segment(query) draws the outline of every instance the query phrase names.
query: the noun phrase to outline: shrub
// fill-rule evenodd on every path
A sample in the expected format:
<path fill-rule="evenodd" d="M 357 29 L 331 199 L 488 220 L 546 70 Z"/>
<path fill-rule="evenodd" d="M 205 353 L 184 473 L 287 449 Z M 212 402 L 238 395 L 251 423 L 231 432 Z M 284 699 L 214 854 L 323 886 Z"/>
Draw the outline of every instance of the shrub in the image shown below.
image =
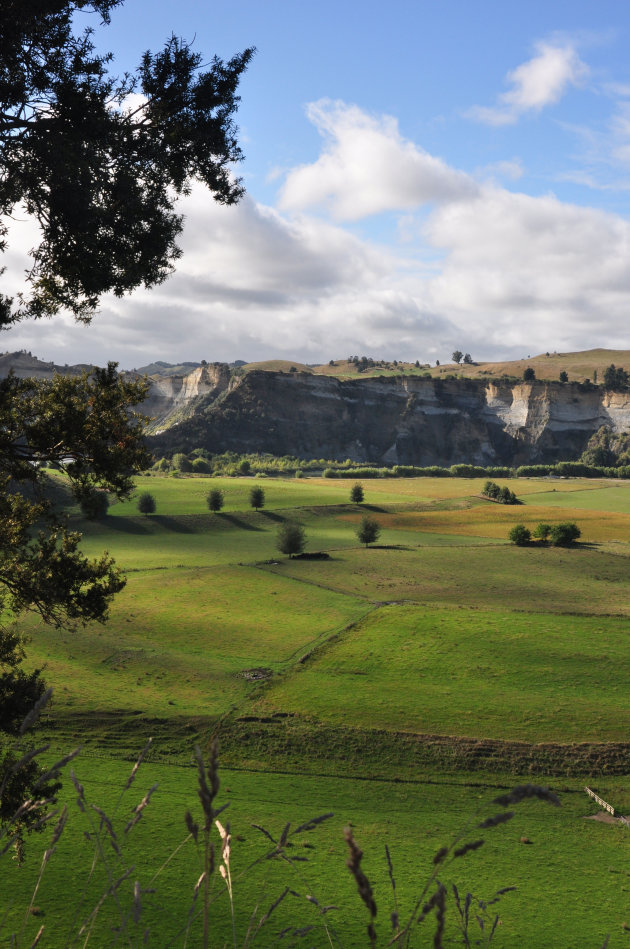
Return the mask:
<path fill-rule="evenodd" d="M 252 487 L 250 494 L 250 505 L 257 511 L 265 506 L 265 494 L 263 489 L 259 487 Z"/>
<path fill-rule="evenodd" d="M 293 522 L 284 522 L 279 528 L 276 540 L 276 545 L 279 551 L 284 554 L 292 557 L 302 552 L 306 543 L 306 538 L 304 529 L 300 524 Z"/>
<path fill-rule="evenodd" d="M 99 520 L 105 518 L 108 512 L 109 502 L 107 492 L 91 488 L 81 497 L 80 504 L 81 510 L 84 516 L 89 520 Z"/>
<path fill-rule="evenodd" d="M 172 459 L 172 466 L 176 469 L 183 472 L 188 472 L 192 471 L 192 464 L 189 460 L 185 454 L 180 452 L 175 454 Z"/>
<path fill-rule="evenodd" d="M 370 543 L 374 543 L 380 536 L 380 527 L 376 521 L 368 515 L 365 515 L 362 519 L 357 529 L 357 535 L 359 542 L 365 544 L 366 548 Z"/>
<path fill-rule="evenodd" d="M 350 494 L 350 500 L 354 503 L 358 504 L 363 502 L 364 498 L 364 493 L 363 486 L 358 482 L 353 485 Z"/>
<path fill-rule="evenodd" d="M 551 531 L 551 525 L 547 523 L 541 522 L 536 527 L 533 533 L 534 538 L 538 539 L 542 542 L 547 542 Z"/>
<path fill-rule="evenodd" d="M 192 462 L 192 471 L 195 473 L 209 473 L 211 470 L 211 466 L 207 460 L 200 457 L 196 457 Z"/>
<path fill-rule="evenodd" d="M 156 501 L 154 496 L 148 492 L 144 492 L 139 496 L 137 506 L 139 512 L 145 515 L 156 513 Z"/>
<path fill-rule="evenodd" d="M 509 540 L 514 544 L 520 546 L 526 546 L 531 540 L 531 532 L 524 524 L 517 524 L 512 527 L 508 535 Z"/>
<path fill-rule="evenodd" d="M 550 530 L 550 537 L 551 543 L 555 546 L 568 546 L 581 536 L 581 529 L 573 522 L 564 522 L 552 526 Z"/>
<path fill-rule="evenodd" d="M 208 507 L 210 511 L 216 513 L 220 511 L 224 505 L 224 497 L 223 493 L 220 489 L 216 488 L 209 492 L 206 499 Z"/>

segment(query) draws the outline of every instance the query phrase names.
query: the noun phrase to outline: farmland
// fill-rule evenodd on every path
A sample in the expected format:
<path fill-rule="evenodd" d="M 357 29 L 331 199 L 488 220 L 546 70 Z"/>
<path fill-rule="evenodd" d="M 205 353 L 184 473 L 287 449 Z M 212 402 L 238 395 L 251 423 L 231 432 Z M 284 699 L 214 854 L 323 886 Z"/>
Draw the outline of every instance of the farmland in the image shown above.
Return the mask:
<path fill-rule="evenodd" d="M 282 829 L 283 824 L 333 810 L 336 815 L 312 833 L 312 868 L 323 901 L 340 905 L 338 929 L 343 946 L 364 945 L 364 928 L 347 922 L 364 911 L 348 879 L 339 876 L 345 860 L 341 828 L 350 821 L 366 853 L 366 868 L 381 903 L 380 932 L 387 933 L 388 880 L 383 845 L 392 851 L 401 902 L 410 905 L 437 849 L 454 837 L 479 806 L 510 785 L 535 780 L 561 791 L 561 810 L 540 802 L 521 804 L 513 823 L 493 829 L 484 849 L 445 869 L 444 878 L 486 897 L 503 885 L 524 884 L 503 899 L 498 945 L 600 945 L 611 931 L 611 946 L 623 945 L 628 829 L 581 819 L 597 811 L 581 790 L 588 781 L 629 814 L 628 742 L 630 486 L 620 482 L 520 479 L 509 483 L 523 503 L 511 508 L 481 499 L 482 479 L 366 480 L 364 505 L 349 503 L 350 483 L 323 479 L 140 478 L 137 489 L 156 496 L 156 514 L 139 515 L 134 501 L 115 504 L 104 521 L 90 524 L 71 512 L 90 555 L 108 549 L 128 574 L 128 585 L 112 607 L 110 623 L 68 632 L 30 622 L 29 663 L 43 667 L 56 699 L 42 730 L 60 753 L 80 742 L 86 750 L 73 766 L 95 800 L 108 810 L 117 798 L 133 756 L 151 735 L 155 748 L 140 772 L 142 787 L 161 784 L 138 831 L 133 859 L 150 869 L 184 838 L 183 810 L 195 806 L 191 748 L 218 728 L 232 830 L 245 826 L 246 845 L 234 844 L 234 861 L 242 868 L 257 852 L 251 822 Z M 511 525 L 576 520 L 583 534 L 575 548 L 515 547 L 506 542 Z M 328 560 L 287 559 L 275 550 L 275 533 L 284 520 L 296 520 L 305 527 L 308 551 L 324 551 Z M 176 859 L 164 875 L 168 903 L 187 906 L 196 864 L 192 854 Z M 366 549 L 357 542 L 355 529 L 366 510 L 382 528 L 378 543 Z M 239 933 L 261 886 L 255 874 L 240 883 Z M 224 491 L 225 508 L 211 515 L 204 499 L 214 486 Z M 56 887 L 72 879 L 73 867 L 62 846 Z M 156 904 L 151 925 L 176 940 L 177 925 L 164 921 Z M 265 488 L 265 506 L 256 513 L 248 504 L 253 485 Z M 283 875 L 274 869 L 267 885 L 268 904 L 276 897 Z M 159 852 L 147 854 L 158 826 L 163 839 Z M 277 927 L 293 918 L 287 905 L 278 912 Z M 581 897 L 596 885 L 599 899 L 592 905 Z M 78 846 L 80 823 L 63 847 Z M 449 916 L 449 939 L 455 940 L 455 909 Z M 547 896 L 548 873 L 554 873 L 553 899 Z M 565 907 L 574 915 L 568 934 Z"/>

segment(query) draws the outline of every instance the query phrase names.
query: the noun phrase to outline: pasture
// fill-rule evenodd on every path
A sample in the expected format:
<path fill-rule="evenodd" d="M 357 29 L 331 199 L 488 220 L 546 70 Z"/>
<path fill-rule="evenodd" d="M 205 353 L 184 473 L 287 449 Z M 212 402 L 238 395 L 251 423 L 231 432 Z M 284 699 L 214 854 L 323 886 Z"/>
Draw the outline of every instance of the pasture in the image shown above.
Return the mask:
<path fill-rule="evenodd" d="M 528 886 L 503 898 L 498 945 L 599 946 L 610 930 L 611 946 L 622 945 L 626 900 L 623 855 L 630 841 L 628 829 L 581 819 L 597 810 L 580 790 L 590 780 L 630 814 L 628 752 L 630 484 L 601 481 L 513 480 L 509 484 L 523 503 L 510 508 L 481 499 L 482 479 L 412 479 L 364 481 L 365 504 L 349 503 L 352 482 L 332 479 L 139 478 L 138 490 L 155 494 L 157 514 L 140 516 L 133 501 L 113 505 L 103 522 L 87 523 L 74 510 L 70 521 L 84 532 L 83 548 L 92 556 L 107 548 L 128 575 L 128 585 L 112 606 L 110 621 L 70 632 L 27 621 L 29 664 L 43 666 L 56 695 L 42 732 L 61 751 L 81 742 L 87 750 L 75 769 L 107 809 L 112 808 L 133 756 L 150 734 L 155 740 L 145 782 L 157 780 L 169 796 L 135 830 L 138 862 L 166 859 L 151 850 L 150 816 L 159 828 L 167 855 L 185 835 L 182 813 L 195 805 L 191 747 L 219 728 L 234 833 L 245 824 L 247 845 L 234 861 L 252 860 L 253 822 L 282 824 L 331 810 L 337 817 L 313 832 L 313 869 L 323 901 L 341 905 L 340 918 L 352 919 L 364 912 L 349 880 L 339 873 L 345 859 L 340 828 L 351 820 L 363 849 L 378 852 L 364 864 L 384 908 L 388 898 L 384 841 L 392 852 L 401 902 L 413 900 L 412 886 L 428 875 L 432 856 L 498 788 L 534 779 L 564 790 L 562 809 L 529 803 L 507 827 L 494 828 L 486 847 L 449 867 L 449 879 L 483 897 L 521 880 Z M 583 532 L 575 548 L 515 547 L 506 540 L 511 525 L 576 520 Z M 277 553 L 274 536 L 283 520 L 296 520 L 306 528 L 307 551 L 325 551 L 329 560 L 289 559 Z M 243 876 L 239 932 L 258 892 L 272 903 L 283 876 L 274 869 L 262 892 L 260 878 Z M 169 905 L 188 906 L 183 888 L 192 886 L 175 859 L 167 887 Z M 366 511 L 378 521 L 382 536 L 370 549 L 358 544 L 355 527 Z M 204 498 L 214 486 L 224 490 L 225 509 L 211 515 Z M 362 925 L 351 935 L 338 923 L 342 946 L 364 945 Z M 265 489 L 265 508 L 257 513 L 248 504 L 253 485 Z M 61 848 L 56 880 L 72 880 L 72 869 Z M 159 932 L 175 935 L 150 901 Z M 286 905 L 278 912 L 277 927 L 296 918 Z M 475 759 L 471 749 L 487 743 L 490 757 Z M 599 897 L 593 906 L 581 896 L 597 885 Z M 457 944 L 452 907 L 449 944 Z M 576 915 L 567 934 L 565 906 Z M 222 897 L 222 937 L 229 922 Z M 304 895 L 312 884 L 291 884 Z M 326 944 L 320 929 L 313 945 Z M 384 939 L 387 911 L 380 922 Z"/>

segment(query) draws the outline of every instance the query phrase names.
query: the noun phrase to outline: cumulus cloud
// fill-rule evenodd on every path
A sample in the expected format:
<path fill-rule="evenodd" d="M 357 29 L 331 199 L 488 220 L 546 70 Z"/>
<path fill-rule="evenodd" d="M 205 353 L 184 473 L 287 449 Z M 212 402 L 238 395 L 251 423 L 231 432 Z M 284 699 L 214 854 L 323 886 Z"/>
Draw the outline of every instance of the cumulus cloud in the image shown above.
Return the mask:
<path fill-rule="evenodd" d="M 498 126 L 513 124 L 525 113 L 536 112 L 559 101 L 571 85 L 576 86 L 583 82 L 589 72 L 588 67 L 579 57 L 574 47 L 570 43 L 558 44 L 539 42 L 536 46 L 536 55 L 507 74 L 507 81 L 512 88 L 498 96 L 498 105 L 494 107 L 475 106 L 467 112 L 469 117 L 486 124 Z"/>
<path fill-rule="evenodd" d="M 564 203 L 552 196 L 534 197 L 488 188 L 474 201 L 436 210 L 427 224 L 427 239 L 445 252 L 441 273 L 430 284 L 430 301 L 437 312 L 447 310 L 456 324 L 465 324 L 478 340 L 485 338 L 492 349 L 526 343 L 528 351 L 570 346 L 578 349 L 593 344 L 605 325 L 607 338 L 620 342 L 625 336 L 625 315 L 630 297 L 630 273 L 627 263 L 630 246 L 630 224 L 620 216 Z"/>
<path fill-rule="evenodd" d="M 476 184 L 469 176 L 450 167 L 438 157 L 433 156 L 400 135 L 397 122 L 392 116 L 373 117 L 356 106 L 337 101 L 321 100 L 308 106 L 307 115 L 325 140 L 323 153 L 315 163 L 297 167 L 289 172 L 280 193 L 279 206 L 282 210 L 292 211 L 319 206 L 326 207 L 336 221 L 352 221 L 385 211 L 407 209 L 430 203 L 457 200 L 475 194 Z"/>
<path fill-rule="evenodd" d="M 313 363 L 353 354 L 425 361 L 446 358 L 457 347 L 483 359 L 556 349 L 584 349 L 605 339 L 606 345 L 626 348 L 630 285 L 630 224 L 622 216 L 562 202 L 552 195 L 532 196 L 512 192 L 495 181 L 480 183 L 402 139 L 393 119 L 368 117 L 354 106 L 318 106 L 320 121 L 329 123 L 322 159 L 289 175 L 282 195 L 283 209 L 264 206 L 247 196 L 237 207 L 218 206 L 200 187 L 181 204 L 187 220 L 182 239 L 184 254 L 173 277 L 150 292 L 142 290 L 125 299 L 106 298 L 91 328 L 77 326 L 63 318 L 20 325 L 5 335 L 5 348 L 27 348 L 43 358 L 64 362 L 119 360 L 124 367 L 142 366 L 152 360 L 258 359 L 282 356 Z M 353 235 L 343 225 L 306 212 L 309 204 L 329 206 L 341 219 L 388 209 L 400 223 L 401 243 L 386 248 Z M 26 221 L 12 261 L 18 268 L 11 278 L 17 287 L 21 278 L 18 250 L 28 247 L 29 225 Z M 353 163 L 350 129 L 356 129 L 362 144 Z M 503 175 L 518 174 L 518 165 L 498 166 Z M 309 172 L 320 168 L 324 181 Z M 369 171 L 376 176 L 371 194 Z"/>

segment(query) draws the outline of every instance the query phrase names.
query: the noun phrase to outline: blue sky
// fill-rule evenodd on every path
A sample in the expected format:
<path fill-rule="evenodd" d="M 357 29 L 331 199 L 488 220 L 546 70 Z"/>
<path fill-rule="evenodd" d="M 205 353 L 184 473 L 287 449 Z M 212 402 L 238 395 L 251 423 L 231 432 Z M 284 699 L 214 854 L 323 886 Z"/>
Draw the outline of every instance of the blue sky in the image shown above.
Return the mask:
<path fill-rule="evenodd" d="M 113 50 L 117 70 L 133 69 L 145 48 L 156 50 L 171 32 L 190 40 L 201 53 L 226 57 L 253 44 L 258 52 L 242 82 L 238 123 L 246 159 L 238 169 L 248 193 L 238 209 L 219 208 L 198 188 L 181 207 L 187 218 L 178 273 L 162 287 L 121 300 L 107 300 L 89 329 L 61 319 L 13 329 L 4 344 L 61 362 L 117 360 L 128 369 L 155 359 L 253 359 L 279 357 L 315 362 L 354 354 L 425 361 L 447 360 L 455 347 L 491 360 L 603 346 L 630 349 L 627 331 L 630 295 L 630 5 L 624 2 L 452 0 L 337 1 L 231 0 L 207 4 L 192 0 L 128 0 L 97 37 L 100 48 Z M 27 245 L 28 224 L 17 234 L 7 280 L 20 268 L 16 250 Z"/>

